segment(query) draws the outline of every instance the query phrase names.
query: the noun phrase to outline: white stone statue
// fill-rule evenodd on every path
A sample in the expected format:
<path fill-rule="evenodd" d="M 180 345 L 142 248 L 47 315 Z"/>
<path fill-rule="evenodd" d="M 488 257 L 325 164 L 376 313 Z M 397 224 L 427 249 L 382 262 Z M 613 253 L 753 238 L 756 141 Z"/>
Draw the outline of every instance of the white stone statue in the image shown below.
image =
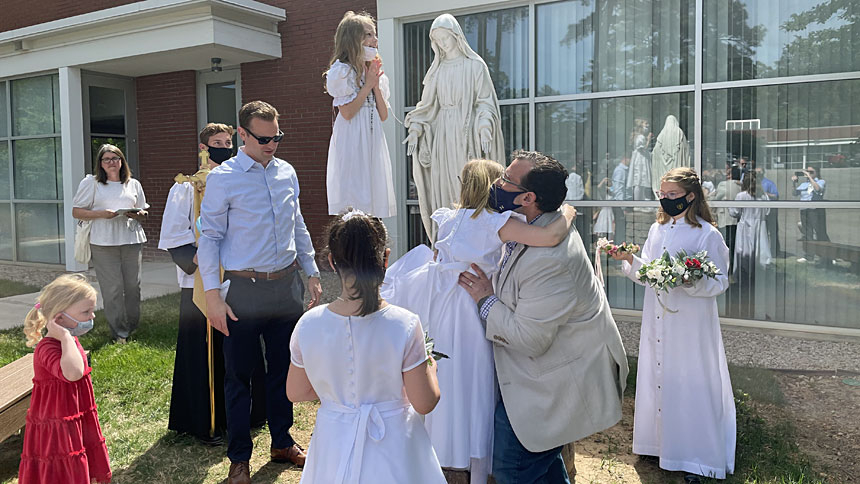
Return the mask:
<path fill-rule="evenodd" d="M 460 184 L 458 178 L 465 164 L 474 158 L 487 158 L 504 164 L 504 148 L 498 100 L 487 66 L 478 54 L 471 49 L 457 20 L 451 14 L 442 14 L 434 20 L 430 32 L 431 46 L 435 54 L 434 59 L 424 78 L 422 96 L 415 109 L 408 113 L 404 123 L 409 133 L 405 141 L 408 155 L 413 155 L 413 177 L 417 188 L 420 212 L 425 230 L 431 240 L 435 242 L 436 228 L 430 217 L 437 208 L 450 206 L 459 201 Z"/>
<path fill-rule="evenodd" d="M 655 194 L 660 191 L 661 177 L 670 170 L 679 167 L 690 167 L 690 159 L 689 143 L 675 116 L 669 115 L 666 119 L 664 127 L 657 137 L 654 149 L 651 154 L 651 181 L 652 189 Z"/>

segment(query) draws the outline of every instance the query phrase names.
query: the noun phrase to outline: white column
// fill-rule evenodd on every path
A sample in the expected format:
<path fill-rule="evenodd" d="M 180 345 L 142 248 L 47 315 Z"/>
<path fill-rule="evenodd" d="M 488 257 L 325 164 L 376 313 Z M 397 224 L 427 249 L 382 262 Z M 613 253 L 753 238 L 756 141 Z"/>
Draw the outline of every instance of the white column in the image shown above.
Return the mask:
<path fill-rule="evenodd" d="M 73 199 L 78 186 L 85 175 L 84 161 L 85 157 L 81 72 L 79 68 L 71 67 L 59 67 L 59 74 L 62 158 L 65 246 L 66 270 L 71 271 L 82 271 L 87 270 L 87 266 L 79 263 L 74 258 L 74 249 L 76 220 L 72 217 Z"/>
<path fill-rule="evenodd" d="M 400 45 L 402 32 L 398 28 L 399 23 L 393 19 L 380 19 L 377 24 L 379 43 L 379 52 L 388 76 L 392 80 L 389 117 L 383 126 L 392 165 L 392 172 L 397 212 L 397 216 L 383 219 L 389 234 L 392 253 L 390 263 L 406 252 L 408 247 L 408 217 L 406 181 L 407 174 L 405 150 L 401 142 L 406 135 L 398 119 L 403 120 L 404 96 L 402 82 L 395 82 L 403 79 L 404 69 Z"/>

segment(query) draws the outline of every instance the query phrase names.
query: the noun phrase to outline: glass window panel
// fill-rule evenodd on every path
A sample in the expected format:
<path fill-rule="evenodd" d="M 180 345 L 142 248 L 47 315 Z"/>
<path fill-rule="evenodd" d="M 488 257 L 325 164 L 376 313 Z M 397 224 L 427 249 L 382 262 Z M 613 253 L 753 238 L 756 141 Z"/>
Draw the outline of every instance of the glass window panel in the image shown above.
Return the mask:
<path fill-rule="evenodd" d="M 12 218 L 11 213 L 11 203 L 0 203 L 0 260 L 12 260 L 13 252 Z"/>
<path fill-rule="evenodd" d="M 59 133 L 60 113 L 58 90 L 58 75 L 50 75 L 11 81 L 12 131 L 13 136 L 27 136 Z"/>
<path fill-rule="evenodd" d="M 860 98 L 860 80 L 837 81 L 705 91 L 703 95 L 703 176 L 715 185 L 733 180 L 739 187 L 748 172 L 758 170 L 763 184 L 767 186 L 770 199 L 848 201 L 860 200 L 856 188 L 860 183 L 860 106 L 844 100 Z M 823 192 L 809 192 L 805 174 L 806 169 L 814 170 L 816 177 L 825 181 Z M 733 199 L 738 188 L 727 186 L 716 193 L 715 200 Z"/>
<path fill-rule="evenodd" d="M 407 219 L 408 243 L 408 249 L 411 249 L 420 244 L 430 245 L 430 241 L 425 232 L 418 205 L 410 205 L 407 207 L 408 213 Z"/>
<path fill-rule="evenodd" d="M 25 204 L 15 204 L 18 251 L 17 256 L 19 261 L 60 264 L 65 262 L 64 253 L 65 242 L 64 237 L 63 211 L 62 204 Z"/>
<path fill-rule="evenodd" d="M 90 123 L 90 132 L 94 134 L 110 134 L 121 135 L 125 134 L 125 95 L 123 89 L 118 89 L 96 86 L 89 86 L 89 93 Z"/>
<path fill-rule="evenodd" d="M 505 160 L 494 160 L 506 166 L 510 161 L 510 157 L 512 152 L 518 149 L 527 149 L 529 136 L 528 127 L 529 120 L 528 113 L 529 106 L 526 103 L 521 105 L 506 105 L 500 106 L 501 122 L 501 128 L 504 139 L 505 151 Z"/>
<path fill-rule="evenodd" d="M 536 104 L 536 149 L 551 154 L 575 174 L 569 180 L 569 198 L 578 199 L 654 200 L 653 179 L 658 180 L 669 166 L 692 166 L 693 145 L 688 137 L 688 157 L 676 157 L 677 162 L 668 165 L 659 163 L 657 158 L 651 158 L 657 138 L 666 128 L 666 120 L 670 114 L 675 117 L 681 130 L 685 135 L 692 132 L 693 120 L 693 93 L 669 94 Z M 623 180 L 627 170 L 627 180 L 623 187 L 611 180 Z M 581 183 L 582 189 L 573 188 Z M 682 153 L 675 149 L 674 154 Z"/>
<path fill-rule="evenodd" d="M 40 200 L 62 200 L 62 156 L 60 138 L 38 138 L 38 139 L 18 140 L 13 142 L 13 156 L 15 192 L 15 198 L 19 199 Z"/>
<path fill-rule="evenodd" d="M 704 27 L 703 66 L 705 82 L 712 82 L 855 71 L 860 70 L 860 16 L 856 15 L 857 9 L 856 2 L 845 0 L 830 1 L 816 0 L 735 0 L 728 2 L 704 1 Z"/>
<path fill-rule="evenodd" d="M 11 194 L 9 176 L 9 141 L 0 142 L 0 200 L 10 200 Z"/>
<path fill-rule="evenodd" d="M 499 99 L 523 98 L 528 96 L 528 7 L 520 7 L 509 9 L 466 15 L 457 17 L 469 44 L 484 60 L 487 65 Z M 429 37 L 431 21 L 404 24 L 405 94 L 405 106 L 414 106 L 420 100 L 424 76 L 434 58 Z"/>
<path fill-rule="evenodd" d="M 207 84 L 206 88 L 207 92 L 207 123 L 221 123 L 236 127 L 238 123 L 237 118 L 238 109 L 236 105 L 236 86 L 235 82 L 231 81 L 230 82 Z M 232 138 L 234 146 L 237 145 L 237 135 L 235 132 Z"/>
<path fill-rule="evenodd" d="M 570 0 L 536 6 L 537 55 L 537 95 L 551 95 L 683 85 L 693 83 L 693 53 L 695 2 L 691 0 L 610 0 L 598 2 L 583 2 Z"/>
<path fill-rule="evenodd" d="M 0 138 L 8 137 L 9 135 L 7 121 L 7 113 L 8 105 L 7 101 L 6 82 L 0 82 Z"/>

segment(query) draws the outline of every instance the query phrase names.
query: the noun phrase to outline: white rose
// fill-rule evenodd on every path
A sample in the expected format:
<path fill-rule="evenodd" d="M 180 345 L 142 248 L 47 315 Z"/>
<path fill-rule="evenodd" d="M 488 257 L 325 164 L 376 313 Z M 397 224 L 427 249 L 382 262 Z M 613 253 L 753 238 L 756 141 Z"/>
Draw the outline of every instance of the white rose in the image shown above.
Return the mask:
<path fill-rule="evenodd" d="M 686 269 L 684 265 L 679 263 L 676 263 L 673 268 L 674 275 L 675 274 L 679 276 L 683 275 L 686 271 Z"/>

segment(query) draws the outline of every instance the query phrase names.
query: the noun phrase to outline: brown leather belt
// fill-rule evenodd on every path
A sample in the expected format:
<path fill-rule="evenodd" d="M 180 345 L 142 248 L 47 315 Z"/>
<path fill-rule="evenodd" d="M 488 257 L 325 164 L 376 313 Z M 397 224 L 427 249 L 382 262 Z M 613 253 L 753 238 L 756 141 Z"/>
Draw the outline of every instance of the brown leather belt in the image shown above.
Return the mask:
<path fill-rule="evenodd" d="M 268 281 L 281 279 L 294 272 L 298 269 L 298 265 L 294 262 L 285 268 L 274 272 L 260 272 L 252 270 L 243 270 L 239 271 L 225 270 L 225 276 L 234 276 L 249 279 L 256 280 L 258 279 Z"/>

